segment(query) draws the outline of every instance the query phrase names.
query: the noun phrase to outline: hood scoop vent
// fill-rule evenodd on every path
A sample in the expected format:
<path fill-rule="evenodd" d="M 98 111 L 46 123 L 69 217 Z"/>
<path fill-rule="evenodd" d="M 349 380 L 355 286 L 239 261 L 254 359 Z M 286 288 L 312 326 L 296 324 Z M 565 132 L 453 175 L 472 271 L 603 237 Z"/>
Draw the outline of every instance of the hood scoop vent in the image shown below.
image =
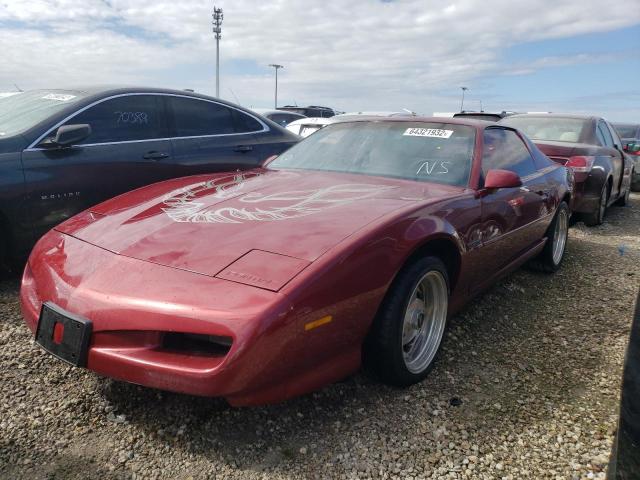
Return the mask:
<path fill-rule="evenodd" d="M 278 291 L 299 273 L 310 264 L 310 262 L 296 258 L 259 250 L 252 250 L 217 274 L 216 278 L 222 279 L 269 290 L 274 292 Z"/>

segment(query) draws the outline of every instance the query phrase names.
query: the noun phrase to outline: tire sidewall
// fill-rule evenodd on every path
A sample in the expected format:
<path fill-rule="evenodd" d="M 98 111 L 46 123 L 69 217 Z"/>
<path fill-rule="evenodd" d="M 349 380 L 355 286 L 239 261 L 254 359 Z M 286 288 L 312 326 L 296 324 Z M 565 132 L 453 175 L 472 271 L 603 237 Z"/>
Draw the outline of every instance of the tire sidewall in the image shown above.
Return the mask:
<path fill-rule="evenodd" d="M 436 257 L 428 256 L 411 263 L 400 272 L 393 283 L 378 314 L 377 323 L 378 331 L 372 333 L 378 337 L 376 344 L 380 348 L 376 354 L 380 354 L 378 373 L 389 383 L 400 385 L 410 385 L 418 382 L 426 377 L 433 367 L 439 356 L 446 330 L 446 324 L 439 341 L 438 348 L 434 357 L 427 367 L 420 372 L 414 373 L 408 370 L 404 358 L 402 346 L 402 337 L 404 318 L 412 293 L 422 278 L 430 271 L 436 271 L 442 275 L 446 285 L 448 298 L 450 293 L 450 282 L 446 267 L 442 261 Z"/>
<path fill-rule="evenodd" d="M 550 242 L 549 257 L 549 262 L 554 272 L 559 269 L 564 259 L 566 253 L 566 249 L 568 241 L 568 229 L 570 212 L 567 204 L 563 200 L 559 205 L 548 235 L 548 242 Z M 561 211 L 565 211 L 565 214 L 567 218 L 567 228 L 564 234 L 565 236 L 564 249 L 559 261 L 556 264 L 553 258 L 553 240 L 559 217 Z"/>

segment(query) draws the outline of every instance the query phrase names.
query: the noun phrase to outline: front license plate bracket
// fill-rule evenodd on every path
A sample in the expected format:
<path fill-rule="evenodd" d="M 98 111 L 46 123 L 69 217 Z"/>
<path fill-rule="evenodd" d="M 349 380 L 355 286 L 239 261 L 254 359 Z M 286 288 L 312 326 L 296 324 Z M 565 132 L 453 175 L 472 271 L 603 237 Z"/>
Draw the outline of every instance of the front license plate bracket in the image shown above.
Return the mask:
<path fill-rule="evenodd" d="M 45 350 L 64 361 L 80 368 L 86 366 L 88 349 L 92 331 L 92 322 L 80 316 L 73 314 L 50 302 L 45 302 L 41 309 L 35 340 Z"/>

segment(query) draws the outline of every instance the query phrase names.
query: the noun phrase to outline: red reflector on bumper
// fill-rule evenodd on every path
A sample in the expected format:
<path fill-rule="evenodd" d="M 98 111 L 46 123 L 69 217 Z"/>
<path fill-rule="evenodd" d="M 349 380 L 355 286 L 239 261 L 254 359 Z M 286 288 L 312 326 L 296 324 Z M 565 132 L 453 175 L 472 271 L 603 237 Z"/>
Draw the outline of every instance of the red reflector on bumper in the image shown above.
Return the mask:
<path fill-rule="evenodd" d="M 61 344 L 62 342 L 63 337 L 64 333 L 64 324 L 62 323 L 56 323 L 54 327 L 53 334 L 53 342 L 56 344 Z"/>

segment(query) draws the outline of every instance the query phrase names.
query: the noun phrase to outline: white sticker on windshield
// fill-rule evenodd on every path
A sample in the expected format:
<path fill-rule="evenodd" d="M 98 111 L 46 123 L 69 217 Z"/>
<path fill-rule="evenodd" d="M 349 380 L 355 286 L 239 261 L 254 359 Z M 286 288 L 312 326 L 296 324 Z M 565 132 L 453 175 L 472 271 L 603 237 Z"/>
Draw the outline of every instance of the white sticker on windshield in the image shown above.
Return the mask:
<path fill-rule="evenodd" d="M 406 136 L 419 136 L 424 137 L 443 138 L 447 139 L 453 134 L 452 130 L 437 129 L 427 128 L 417 128 L 413 127 L 406 130 L 403 135 Z"/>
<path fill-rule="evenodd" d="M 63 94 L 55 94 L 51 93 L 46 95 L 41 98 L 43 99 L 54 100 L 66 102 L 76 97 L 75 95 Z"/>

